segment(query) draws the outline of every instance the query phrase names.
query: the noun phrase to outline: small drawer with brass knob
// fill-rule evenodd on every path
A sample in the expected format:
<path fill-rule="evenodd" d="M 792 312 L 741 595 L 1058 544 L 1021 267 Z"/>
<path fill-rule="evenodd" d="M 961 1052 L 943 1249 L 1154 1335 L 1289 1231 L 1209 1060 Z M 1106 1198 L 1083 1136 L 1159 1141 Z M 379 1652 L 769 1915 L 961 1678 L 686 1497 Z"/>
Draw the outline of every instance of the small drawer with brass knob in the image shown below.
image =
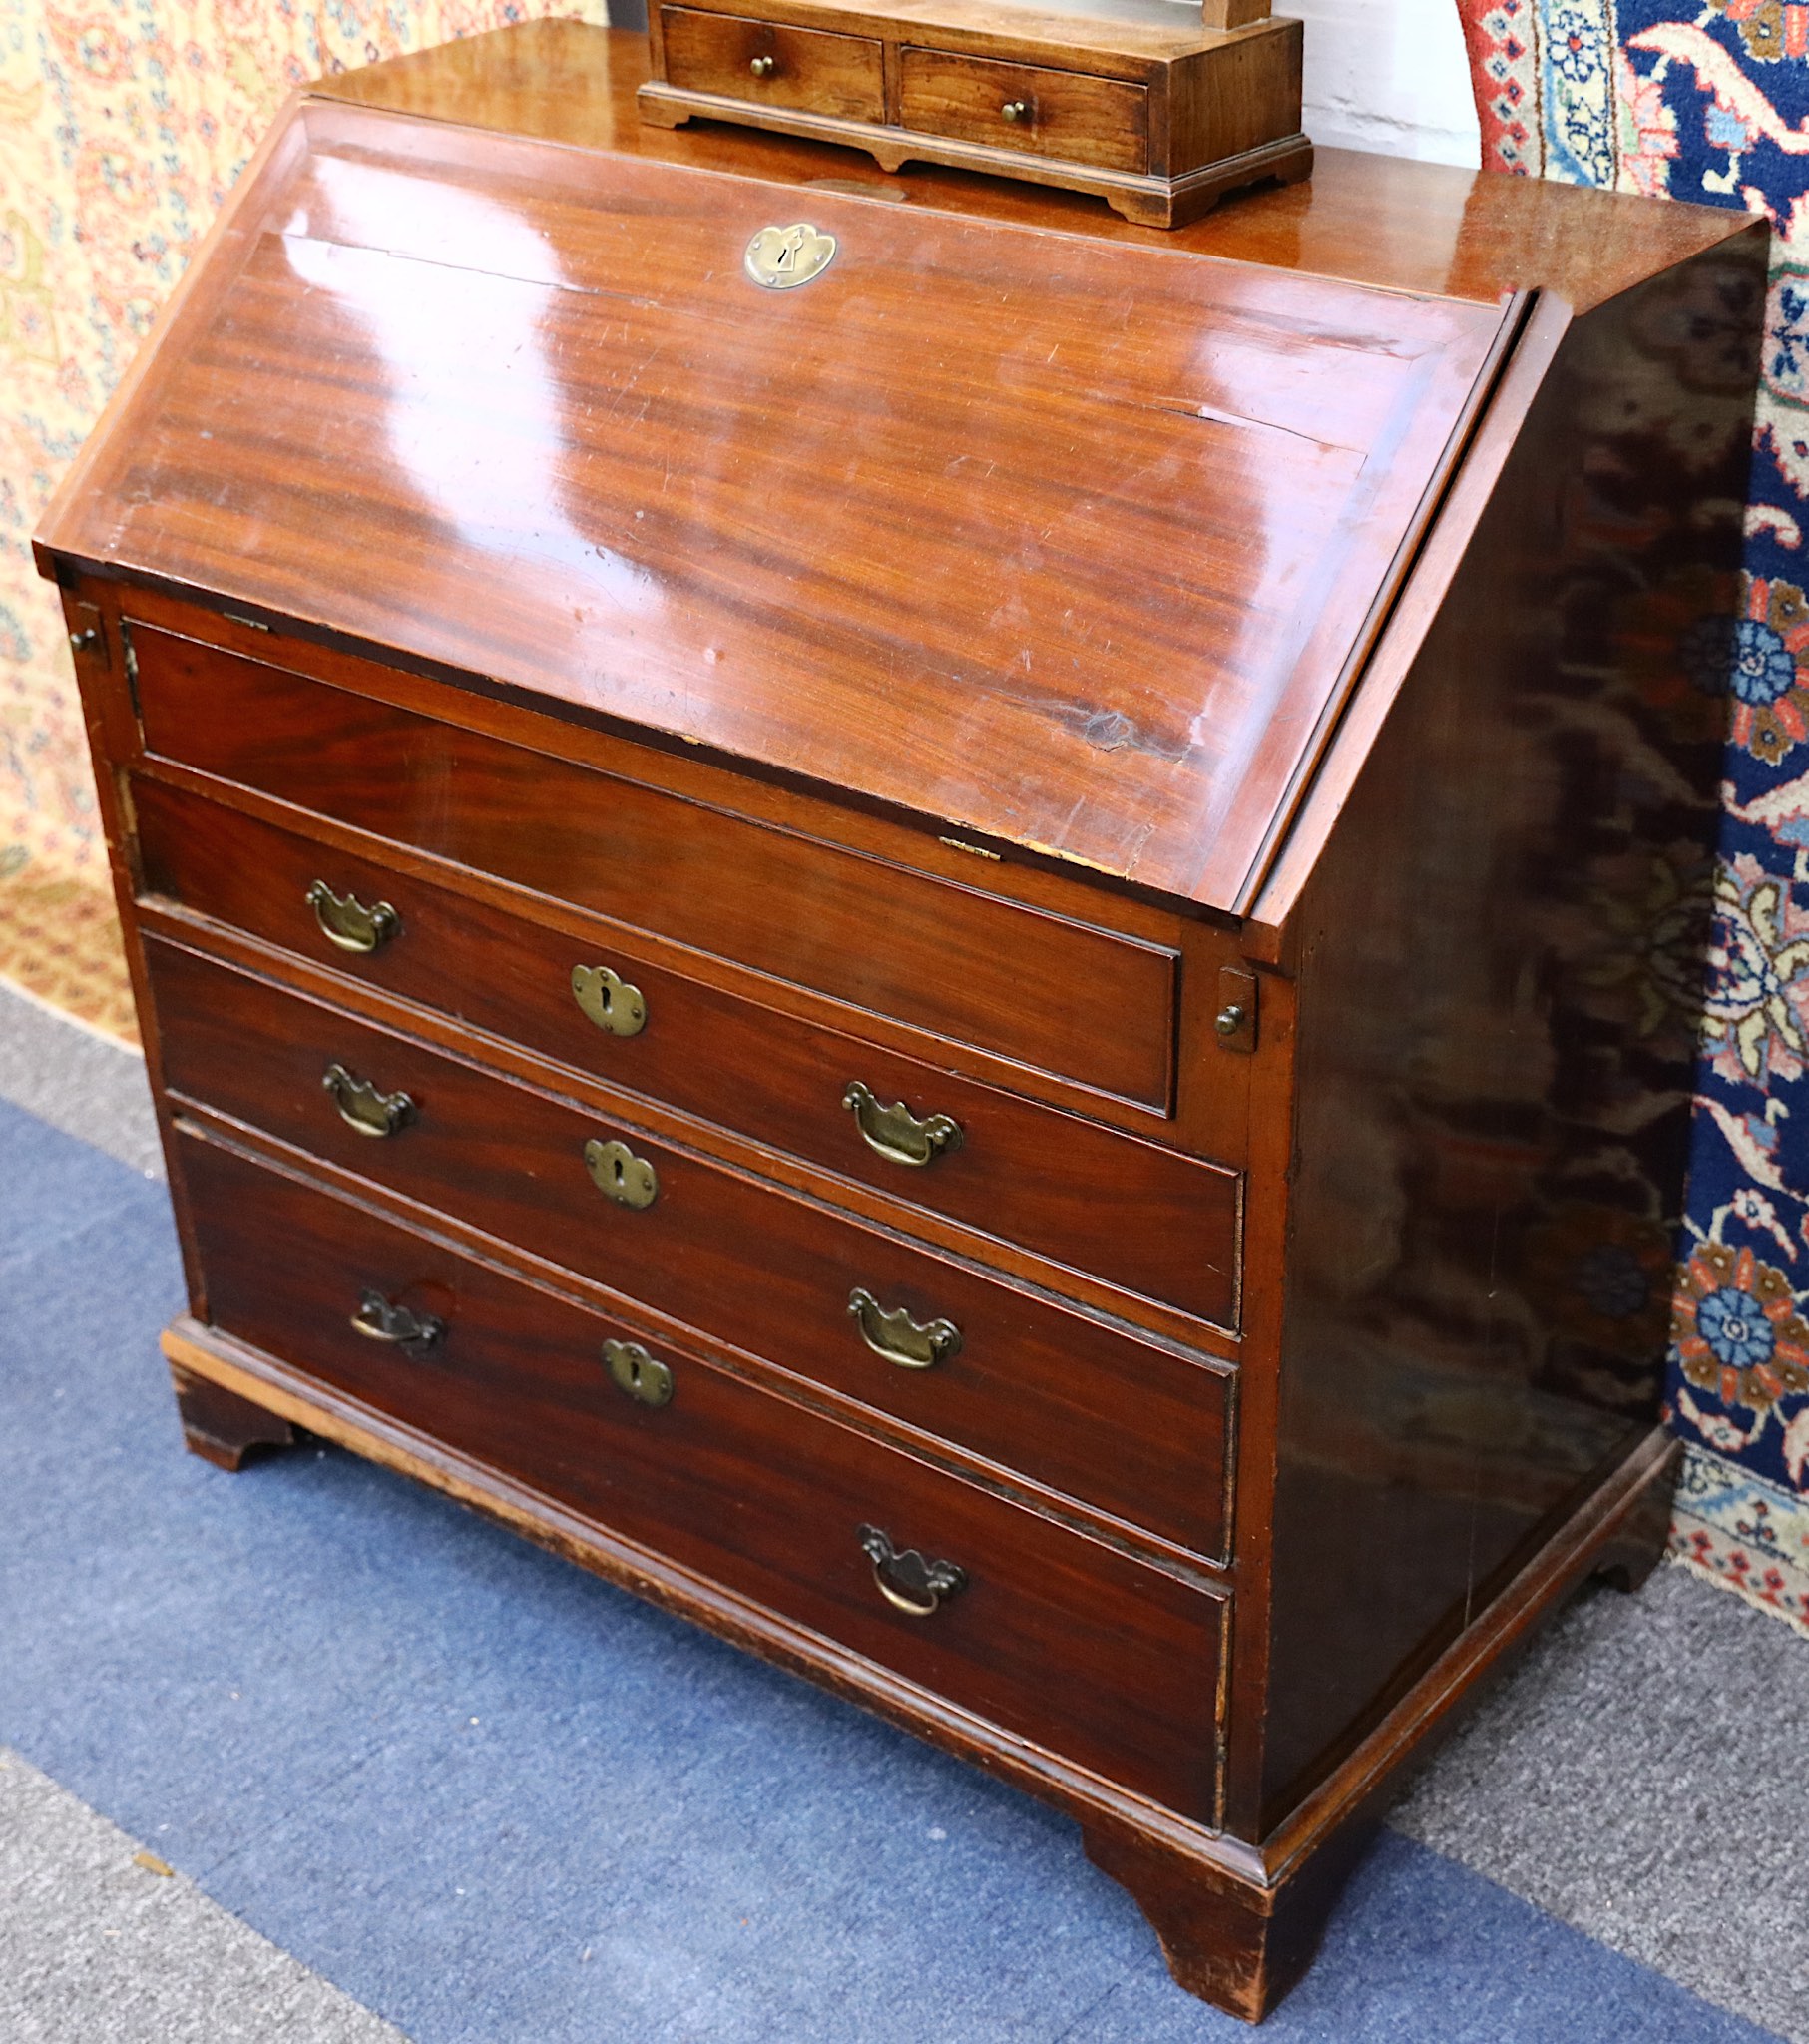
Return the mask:
<path fill-rule="evenodd" d="M 872 121 L 883 120 L 884 96 L 881 44 L 876 40 L 773 24 L 682 7 L 658 9 L 669 77 L 688 90 L 720 97 L 745 97 L 763 106 L 803 110 L 832 118 Z"/>
<path fill-rule="evenodd" d="M 900 57 L 900 122 L 908 129 L 1129 172 L 1143 172 L 1147 162 L 1147 91 L 1142 85 L 1081 73 L 987 61 L 961 53 L 906 47 Z"/>

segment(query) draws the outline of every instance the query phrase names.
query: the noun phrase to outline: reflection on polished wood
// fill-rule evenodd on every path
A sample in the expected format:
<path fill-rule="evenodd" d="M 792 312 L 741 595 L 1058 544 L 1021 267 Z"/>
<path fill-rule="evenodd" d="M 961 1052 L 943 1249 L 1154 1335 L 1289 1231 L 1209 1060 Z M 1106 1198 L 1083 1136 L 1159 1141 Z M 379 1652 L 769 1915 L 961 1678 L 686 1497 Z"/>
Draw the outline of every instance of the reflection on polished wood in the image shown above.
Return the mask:
<path fill-rule="evenodd" d="M 1719 208 L 1650 204 L 1637 198 L 1335 149 L 1319 149 L 1310 181 L 1248 191 L 1199 222 L 1157 237 L 1077 196 L 921 165 L 884 177 L 860 151 L 705 124 L 674 133 L 643 126 L 634 99 L 648 68 L 644 38 L 551 19 L 441 46 L 320 82 L 310 90 L 327 99 L 390 109 L 438 122 L 724 171 L 796 190 L 830 189 L 1102 240 L 1201 253 L 1341 280 L 1494 304 L 1504 292 L 1542 287 L 1584 312 L 1643 278 L 1721 243 L 1738 222 Z"/>
<path fill-rule="evenodd" d="M 1041 236 L 812 193 L 810 223 L 838 240 L 833 266 L 797 292 L 751 291 L 741 254 L 772 217 L 768 187 L 510 142 L 510 183 L 474 190 L 471 139 L 380 113 L 319 107 L 238 206 L 242 251 L 195 299 L 196 348 L 164 351 L 45 543 L 61 554 L 223 592 L 236 608 L 312 619 L 420 659 L 477 672 L 616 727 L 631 726 L 1223 909 L 1248 900 L 1272 822 L 1309 765 L 1509 330 L 1500 308 L 1387 296 L 1099 242 L 1074 243 L 1053 269 Z M 214 418 L 205 471 L 187 453 L 201 415 Z M 941 342 L 926 358 L 917 319 L 933 303 Z"/>
<path fill-rule="evenodd" d="M 1252 2019 L 1288 1988 L 1398 1773 L 1588 1573 L 1634 1582 L 1659 1549 L 1674 1447 L 1657 1424 L 1671 1231 L 1680 1206 L 1725 704 L 1677 661 L 1729 607 L 1764 287 L 1764 230 L 1725 214 L 1328 153 L 1311 185 L 1255 194 L 1171 235 L 1126 227 L 1082 199 L 940 171 L 883 180 L 831 147 L 634 118 L 640 38 L 544 22 L 377 67 L 306 95 L 279 125 L 50 511 L 37 545 L 63 587 L 172 1172 L 191 1309 L 167 1338 L 190 1446 L 226 1466 L 302 1427 L 402 1469 L 1051 1800 L 1142 1904 L 1184 1986 Z M 802 224 L 837 246 L 807 285 L 765 291 L 743 267 L 752 235 Z"/>

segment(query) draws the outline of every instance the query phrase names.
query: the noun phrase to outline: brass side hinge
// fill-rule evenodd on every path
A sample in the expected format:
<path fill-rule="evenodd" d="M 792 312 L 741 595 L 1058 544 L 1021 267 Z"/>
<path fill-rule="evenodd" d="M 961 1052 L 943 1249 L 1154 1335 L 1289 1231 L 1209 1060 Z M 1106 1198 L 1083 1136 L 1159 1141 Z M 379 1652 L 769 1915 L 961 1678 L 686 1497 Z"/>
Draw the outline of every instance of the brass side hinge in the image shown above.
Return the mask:
<path fill-rule="evenodd" d="M 70 605 L 71 626 L 68 635 L 71 653 L 79 659 L 93 659 L 105 668 L 111 665 L 103 616 L 99 606 L 84 602 L 75 602 Z"/>
<path fill-rule="evenodd" d="M 1219 1044 L 1225 1049 L 1246 1054 L 1253 1053 L 1257 1045 L 1258 983 L 1255 974 L 1238 967 L 1224 967 L 1219 970 L 1217 985 L 1217 1007 L 1213 1024 Z"/>

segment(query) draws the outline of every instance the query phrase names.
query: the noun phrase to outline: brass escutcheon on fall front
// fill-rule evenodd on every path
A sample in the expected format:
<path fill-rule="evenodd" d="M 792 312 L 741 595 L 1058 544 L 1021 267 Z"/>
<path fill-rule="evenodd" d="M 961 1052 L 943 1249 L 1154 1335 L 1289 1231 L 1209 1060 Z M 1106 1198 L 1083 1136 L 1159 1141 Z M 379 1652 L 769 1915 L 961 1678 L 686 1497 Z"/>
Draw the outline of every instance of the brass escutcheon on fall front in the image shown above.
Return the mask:
<path fill-rule="evenodd" d="M 743 264 L 749 278 L 764 289 L 783 290 L 807 284 L 823 273 L 833 259 L 838 246 L 834 237 L 804 222 L 785 227 L 769 226 L 755 235 L 747 246 Z"/>

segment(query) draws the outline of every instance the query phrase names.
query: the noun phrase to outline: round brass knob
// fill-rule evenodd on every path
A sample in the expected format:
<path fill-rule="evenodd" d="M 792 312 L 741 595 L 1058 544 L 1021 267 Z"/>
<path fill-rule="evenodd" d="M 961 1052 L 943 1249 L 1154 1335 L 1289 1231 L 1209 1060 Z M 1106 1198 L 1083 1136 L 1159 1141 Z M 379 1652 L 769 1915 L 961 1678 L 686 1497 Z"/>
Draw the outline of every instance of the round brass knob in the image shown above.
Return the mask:
<path fill-rule="evenodd" d="M 1231 1003 L 1224 1008 L 1215 1016 L 1214 1027 L 1221 1036 L 1229 1037 L 1237 1034 L 1245 1021 L 1245 1011 L 1241 1004 Z"/>
<path fill-rule="evenodd" d="M 1019 124 L 1027 122 L 1031 119 L 1031 108 L 1028 102 L 1021 100 L 1014 100 L 1004 104 L 1001 108 L 1001 116 L 1008 123 Z"/>
<path fill-rule="evenodd" d="M 82 630 L 69 632 L 69 644 L 74 652 L 82 654 L 99 646 L 101 635 L 97 628 L 90 627 Z"/>
<path fill-rule="evenodd" d="M 755 56 L 750 62 L 749 70 L 755 78 L 764 79 L 773 76 L 777 68 L 776 58 L 768 54 Z"/>

